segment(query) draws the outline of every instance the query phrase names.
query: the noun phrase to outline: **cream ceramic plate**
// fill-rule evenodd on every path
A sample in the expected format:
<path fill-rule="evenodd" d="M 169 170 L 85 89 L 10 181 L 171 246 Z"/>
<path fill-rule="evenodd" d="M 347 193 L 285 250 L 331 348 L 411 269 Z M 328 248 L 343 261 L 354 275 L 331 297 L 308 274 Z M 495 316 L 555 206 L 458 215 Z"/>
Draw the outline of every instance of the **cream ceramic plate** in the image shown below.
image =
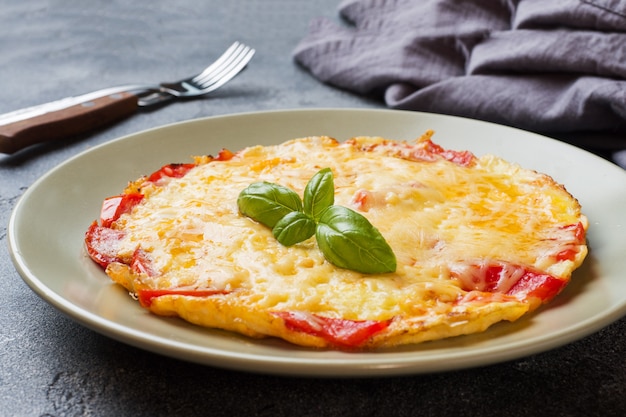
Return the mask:
<path fill-rule="evenodd" d="M 320 109 L 241 114 L 201 119 L 167 126 L 128 136 L 87 151 L 52 170 L 28 189 L 17 205 L 11 217 L 8 234 L 14 264 L 28 285 L 39 295 L 55 307 L 89 328 L 123 342 L 166 355 L 203 364 L 258 372 L 314 376 L 369 376 L 434 372 L 496 363 L 551 349 L 587 335 L 620 318 L 626 311 L 626 172 L 610 163 L 577 148 L 533 134 L 492 124 L 445 116 L 412 112 L 380 110 Z M 589 239 L 590 255 L 573 277 L 572 283 L 550 305 L 515 323 L 501 323 L 482 334 L 376 352 L 354 353 L 298 348 L 278 340 L 255 340 L 229 333 L 196 327 L 177 319 L 157 317 L 144 310 L 89 260 L 83 247 L 84 231 L 98 215 L 103 198 L 120 192 L 129 180 L 157 169 L 165 163 L 190 161 L 190 155 L 215 154 L 223 147 L 233 150 L 256 144 L 275 144 L 297 137 L 313 135 L 330 135 L 340 140 L 359 135 L 379 135 L 394 139 L 413 139 L 427 129 L 436 129 L 435 141 L 449 148 L 470 150 L 476 154 L 493 153 L 552 176 L 578 198 L 590 222 Z"/>

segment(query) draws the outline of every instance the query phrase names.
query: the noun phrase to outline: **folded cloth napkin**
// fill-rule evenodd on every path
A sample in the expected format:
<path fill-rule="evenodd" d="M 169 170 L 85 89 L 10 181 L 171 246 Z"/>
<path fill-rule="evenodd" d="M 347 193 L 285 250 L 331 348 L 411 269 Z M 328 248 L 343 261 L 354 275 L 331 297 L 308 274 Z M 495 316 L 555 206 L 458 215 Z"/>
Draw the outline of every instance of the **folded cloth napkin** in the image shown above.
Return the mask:
<path fill-rule="evenodd" d="M 626 0 L 345 0 L 339 6 L 340 14 L 350 25 L 336 23 L 327 19 L 317 19 L 312 22 L 310 32 L 295 49 L 293 58 L 321 81 L 359 94 L 382 99 L 391 108 L 449 114 L 490 121 L 544 134 L 583 146 L 612 152 L 626 147 Z"/>

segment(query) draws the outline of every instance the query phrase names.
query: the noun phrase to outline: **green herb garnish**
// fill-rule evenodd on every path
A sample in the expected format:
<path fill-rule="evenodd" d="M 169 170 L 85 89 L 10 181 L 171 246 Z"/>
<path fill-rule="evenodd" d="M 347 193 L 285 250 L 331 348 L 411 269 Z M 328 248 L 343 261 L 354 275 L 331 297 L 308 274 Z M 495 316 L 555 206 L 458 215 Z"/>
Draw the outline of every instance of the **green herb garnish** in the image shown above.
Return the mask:
<path fill-rule="evenodd" d="M 319 247 L 327 260 L 337 266 L 363 273 L 381 273 L 394 272 L 396 268 L 396 259 L 392 250 L 380 232 L 362 215 L 346 207 L 334 205 L 334 181 L 331 169 L 326 167 L 314 175 L 305 187 L 303 201 L 293 190 L 277 184 L 266 182 L 253 183 L 240 193 L 237 203 L 241 213 L 272 229 L 274 237 L 283 245 L 290 246 L 306 240 L 315 235 Z"/>

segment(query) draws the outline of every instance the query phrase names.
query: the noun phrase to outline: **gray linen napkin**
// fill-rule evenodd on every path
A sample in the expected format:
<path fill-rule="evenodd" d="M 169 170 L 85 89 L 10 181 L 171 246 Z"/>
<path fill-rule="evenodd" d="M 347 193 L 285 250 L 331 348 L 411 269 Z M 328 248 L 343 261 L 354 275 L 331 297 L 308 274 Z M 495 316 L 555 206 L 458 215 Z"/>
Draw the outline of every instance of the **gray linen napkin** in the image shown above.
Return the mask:
<path fill-rule="evenodd" d="M 626 148 L 626 0 L 345 0 L 339 5 L 340 14 L 350 25 L 339 24 L 326 19 L 312 21 L 310 32 L 295 49 L 293 58 L 321 81 L 359 94 L 382 99 L 388 107 L 463 116 L 509 125 L 555 137 L 584 147 L 611 152 Z"/>

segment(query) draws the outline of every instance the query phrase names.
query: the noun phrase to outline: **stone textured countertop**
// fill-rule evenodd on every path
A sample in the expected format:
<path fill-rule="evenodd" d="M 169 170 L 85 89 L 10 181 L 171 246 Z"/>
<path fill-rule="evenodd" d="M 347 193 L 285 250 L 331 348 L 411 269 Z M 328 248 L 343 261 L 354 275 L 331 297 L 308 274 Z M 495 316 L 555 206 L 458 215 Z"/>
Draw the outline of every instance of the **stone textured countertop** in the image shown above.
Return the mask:
<path fill-rule="evenodd" d="M 29 148 L 12 156 L 0 155 L 0 369 L 0 415 L 7 416 L 306 416 L 626 416 L 626 320 L 622 318 L 595 334 L 553 350 L 509 362 L 442 373 L 379 378 L 338 378 L 288 377 L 250 373 L 200 365 L 148 352 L 109 338 L 80 325 L 40 298 L 24 283 L 12 263 L 7 244 L 7 226 L 12 209 L 25 190 L 47 171 L 85 150 L 122 136 L 171 123 L 207 116 L 276 109 L 333 107 L 356 108 L 382 108 L 382 104 L 321 84 L 293 62 L 291 53 L 316 15 L 337 19 L 337 0 L 207 0 L 150 1 L 0 0 L 0 113 L 120 84 L 176 79 L 204 67 L 210 59 L 236 39 L 256 47 L 257 53 L 249 69 L 209 98 L 175 103 L 149 112 L 142 112 L 97 132 Z"/>

